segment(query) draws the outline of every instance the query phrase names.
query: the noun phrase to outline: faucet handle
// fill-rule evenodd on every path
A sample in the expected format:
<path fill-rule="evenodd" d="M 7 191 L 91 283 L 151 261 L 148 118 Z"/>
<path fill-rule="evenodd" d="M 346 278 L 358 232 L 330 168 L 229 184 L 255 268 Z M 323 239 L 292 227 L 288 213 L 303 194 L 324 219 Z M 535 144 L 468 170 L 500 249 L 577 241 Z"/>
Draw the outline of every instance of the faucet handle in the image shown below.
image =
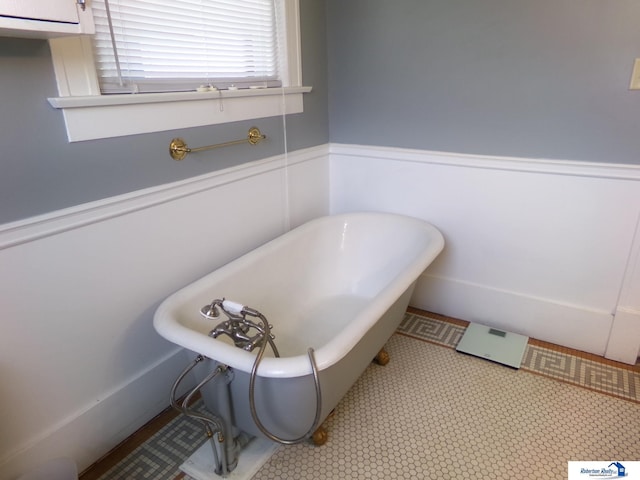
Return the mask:
<path fill-rule="evenodd" d="M 222 308 L 227 312 L 233 315 L 240 315 L 244 312 L 245 306 L 239 303 L 223 299 L 222 303 L 221 304 Z"/>

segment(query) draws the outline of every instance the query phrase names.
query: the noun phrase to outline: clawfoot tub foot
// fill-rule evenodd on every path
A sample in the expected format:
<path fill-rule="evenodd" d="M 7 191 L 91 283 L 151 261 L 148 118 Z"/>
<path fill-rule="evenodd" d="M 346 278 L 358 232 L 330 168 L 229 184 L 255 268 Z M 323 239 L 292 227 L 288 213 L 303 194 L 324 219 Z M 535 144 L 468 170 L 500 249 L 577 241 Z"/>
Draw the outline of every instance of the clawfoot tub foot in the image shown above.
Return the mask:
<path fill-rule="evenodd" d="M 326 428 L 322 425 L 313 433 L 312 437 L 312 441 L 314 445 L 319 446 L 323 445 L 327 442 L 328 438 L 328 432 Z"/>
<path fill-rule="evenodd" d="M 374 358 L 374 361 L 379 365 L 385 366 L 390 360 L 390 357 L 387 351 L 383 348 L 378 353 Z"/>
<path fill-rule="evenodd" d="M 323 445 L 327 442 L 328 438 L 328 431 L 325 425 L 328 420 L 332 418 L 335 414 L 335 408 L 329 414 L 325 420 L 325 423 L 319 426 L 313 434 L 311 439 L 314 445 L 319 446 Z"/>

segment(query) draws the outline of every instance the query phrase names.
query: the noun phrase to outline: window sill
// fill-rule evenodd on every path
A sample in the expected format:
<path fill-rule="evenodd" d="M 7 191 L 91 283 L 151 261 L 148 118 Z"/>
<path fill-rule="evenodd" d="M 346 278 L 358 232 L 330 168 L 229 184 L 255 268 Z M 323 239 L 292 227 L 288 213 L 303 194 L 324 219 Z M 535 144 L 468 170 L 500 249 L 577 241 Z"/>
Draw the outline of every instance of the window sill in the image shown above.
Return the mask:
<path fill-rule="evenodd" d="M 214 92 L 186 92 L 127 95 L 101 95 L 57 97 L 47 99 L 52 107 L 63 110 L 69 141 L 72 142 L 129 135 L 216 124 L 303 112 L 302 94 L 311 92 L 311 87 L 286 87 L 264 89 L 223 90 Z"/>

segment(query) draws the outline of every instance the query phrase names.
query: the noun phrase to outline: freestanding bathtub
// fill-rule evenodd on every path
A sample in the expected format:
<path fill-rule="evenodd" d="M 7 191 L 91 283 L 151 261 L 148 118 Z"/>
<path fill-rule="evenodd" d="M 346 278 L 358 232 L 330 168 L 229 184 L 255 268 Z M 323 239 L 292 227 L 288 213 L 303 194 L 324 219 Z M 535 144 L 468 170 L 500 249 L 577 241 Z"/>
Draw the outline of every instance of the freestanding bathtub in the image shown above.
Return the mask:
<path fill-rule="evenodd" d="M 269 348 L 258 368 L 255 387 L 255 404 L 261 422 L 271 433 L 284 438 L 297 438 L 310 428 L 316 414 L 316 392 L 307 348 L 314 348 L 322 396 L 321 417 L 323 421 L 380 350 L 399 324 L 408 305 L 416 280 L 444 247 L 444 239 L 437 229 L 425 221 L 400 215 L 383 213 L 352 213 L 320 218 L 309 222 L 227 264 L 167 298 L 156 311 L 154 325 L 159 334 L 173 343 L 211 359 L 211 364 L 202 368 L 202 377 L 219 362 L 232 368 L 233 378 L 230 383 L 231 406 L 221 407 L 215 385 L 203 391 L 205 404 L 209 410 L 225 409 L 222 415 L 235 427 L 252 435 L 262 436 L 251 416 L 248 397 L 249 379 L 256 354 L 237 347 L 224 335 L 214 339 L 207 335 L 218 322 L 201 317 L 199 310 L 213 299 L 225 298 L 260 311 L 271 324 L 280 358 L 275 358 Z"/>

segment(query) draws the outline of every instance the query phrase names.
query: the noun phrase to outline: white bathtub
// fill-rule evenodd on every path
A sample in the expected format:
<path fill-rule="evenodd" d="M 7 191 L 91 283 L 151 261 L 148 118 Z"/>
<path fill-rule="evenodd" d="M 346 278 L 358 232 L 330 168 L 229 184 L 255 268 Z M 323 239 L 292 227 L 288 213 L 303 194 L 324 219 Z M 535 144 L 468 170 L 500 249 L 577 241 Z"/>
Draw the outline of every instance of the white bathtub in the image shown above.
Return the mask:
<path fill-rule="evenodd" d="M 416 280 L 443 248 L 444 240 L 439 231 L 428 223 L 414 218 L 384 213 L 356 213 L 319 218 L 303 225 L 235 260 L 170 296 L 159 306 L 154 319 L 155 330 L 167 340 L 232 368 L 234 376 L 231 387 L 230 423 L 251 435 L 261 435 L 250 414 L 248 399 L 249 376 L 257 353 L 239 349 L 224 335 L 214 339 L 207 335 L 219 322 L 201 317 L 200 308 L 217 298 L 225 298 L 260 311 L 273 326 L 272 332 L 281 357 L 274 358 L 269 349 L 257 372 L 255 399 L 260 420 L 270 432 L 283 438 L 296 438 L 309 430 L 315 416 L 316 400 L 312 371 L 307 352 L 308 346 L 314 349 L 322 390 L 322 420 L 332 410 L 396 329 L 404 314 Z M 215 389 L 220 387 L 213 384 L 203 394 L 207 407 L 212 410 L 220 409 Z M 212 369 L 213 364 L 200 369 Z"/>

